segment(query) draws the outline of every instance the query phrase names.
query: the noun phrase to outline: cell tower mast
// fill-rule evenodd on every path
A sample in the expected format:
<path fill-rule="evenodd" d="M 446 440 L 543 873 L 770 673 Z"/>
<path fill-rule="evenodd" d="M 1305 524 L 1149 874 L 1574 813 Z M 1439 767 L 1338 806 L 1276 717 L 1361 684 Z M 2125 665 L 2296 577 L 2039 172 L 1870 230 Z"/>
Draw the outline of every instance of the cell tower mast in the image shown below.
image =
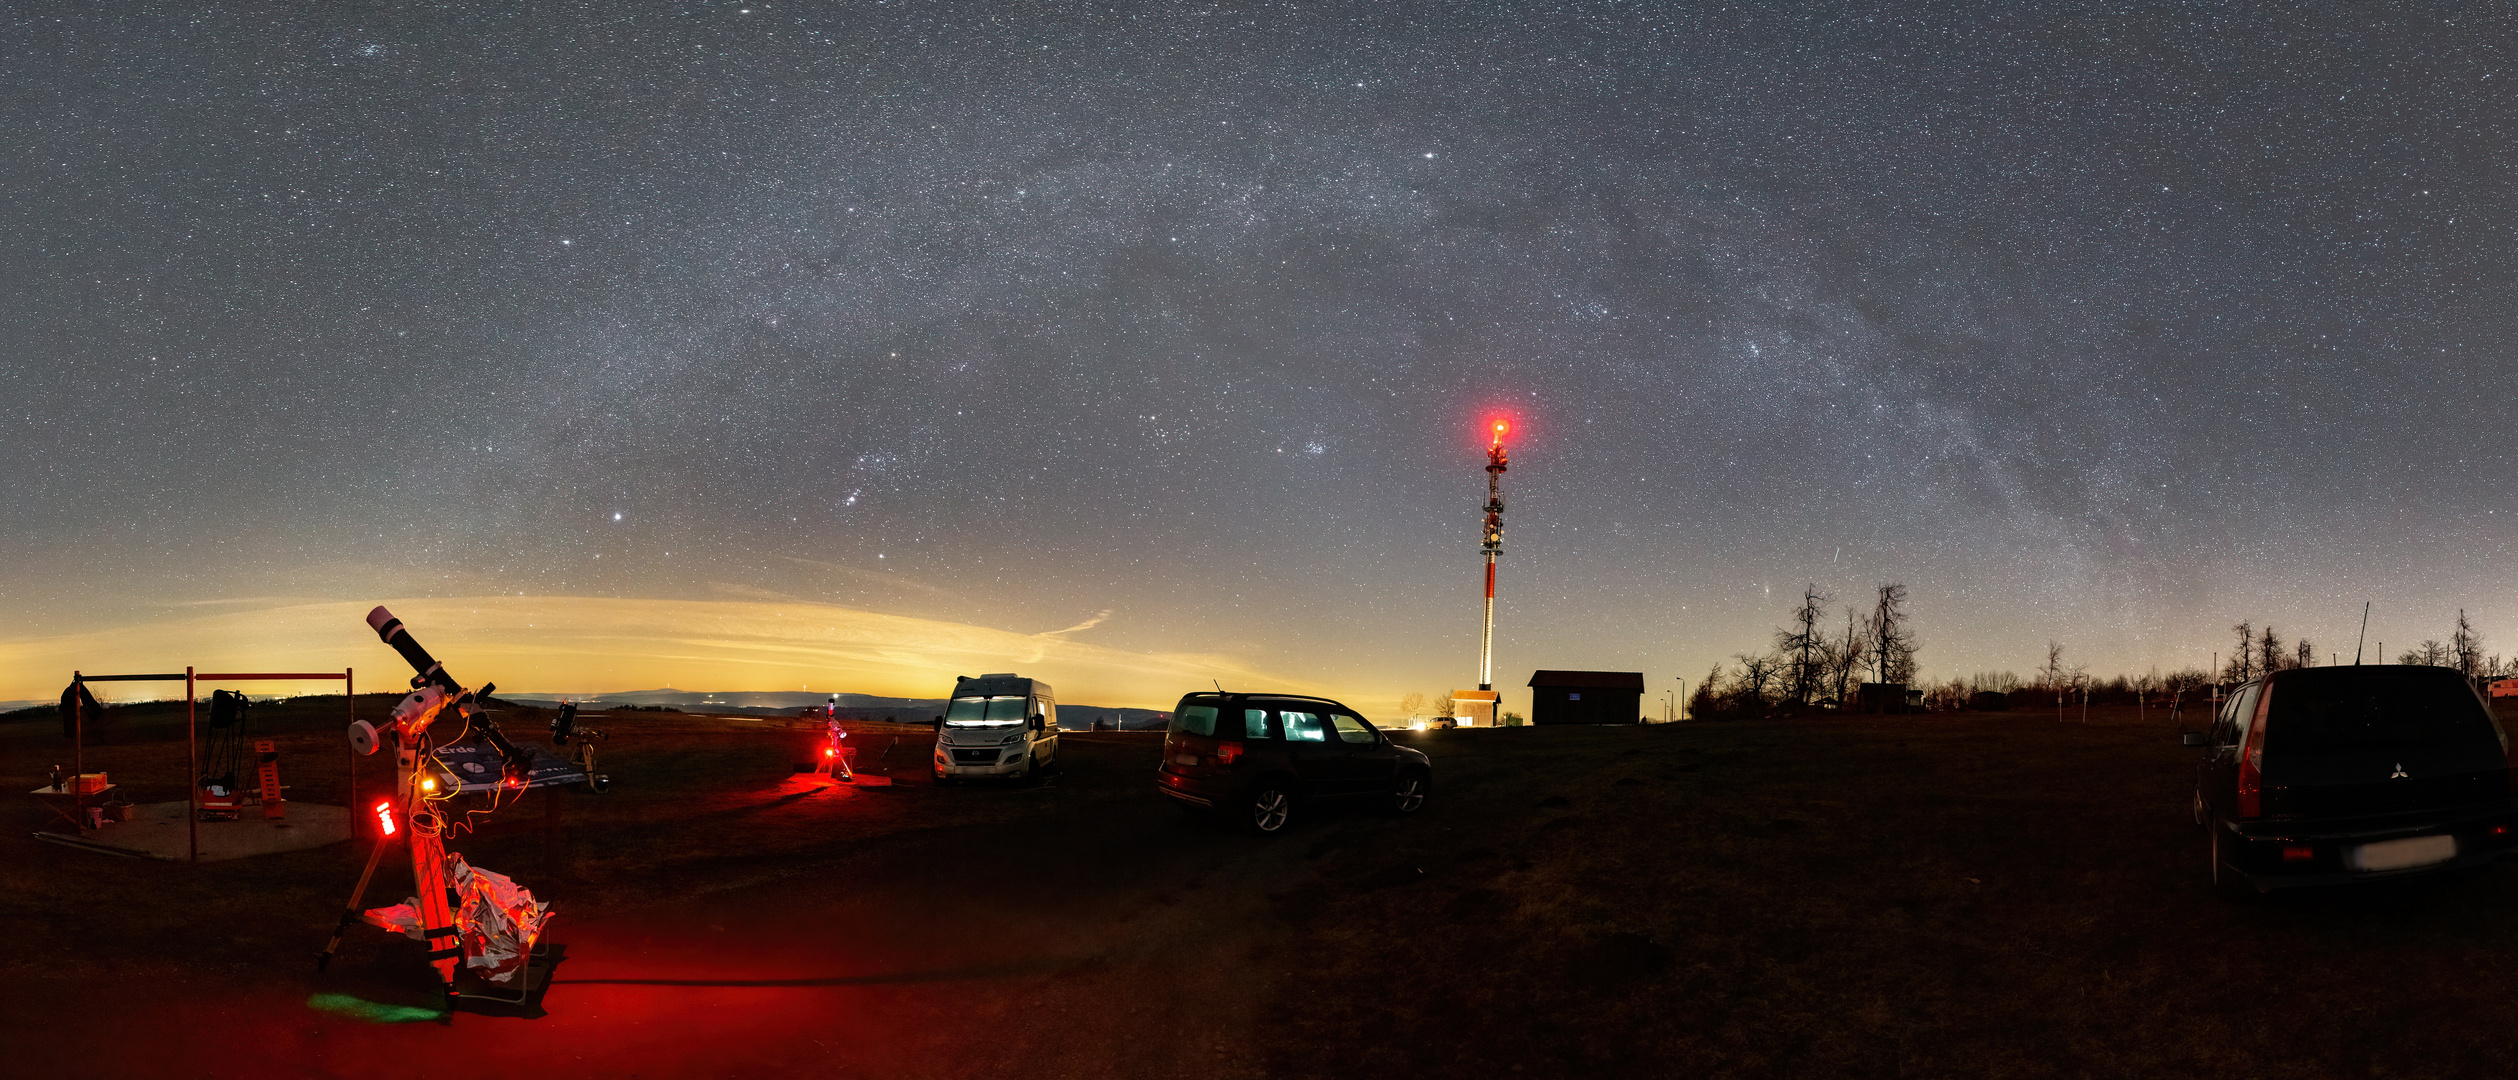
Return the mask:
<path fill-rule="evenodd" d="M 1485 470 L 1489 477 L 1489 495 L 1484 507 L 1484 517 L 1482 550 L 1485 564 L 1485 588 L 1479 684 L 1480 691 L 1492 691 L 1492 650 L 1497 558 L 1502 549 L 1502 516 L 1504 500 L 1500 490 L 1500 478 L 1507 470 L 1506 451 L 1502 441 L 1509 428 L 1507 421 L 1497 420 L 1493 425 L 1493 437 Z"/>

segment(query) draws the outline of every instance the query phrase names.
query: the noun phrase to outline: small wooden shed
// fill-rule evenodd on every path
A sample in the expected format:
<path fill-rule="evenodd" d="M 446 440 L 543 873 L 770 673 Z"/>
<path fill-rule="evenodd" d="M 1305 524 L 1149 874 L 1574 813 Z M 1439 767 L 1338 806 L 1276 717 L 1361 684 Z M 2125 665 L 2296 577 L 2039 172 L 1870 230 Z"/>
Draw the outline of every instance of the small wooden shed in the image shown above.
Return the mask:
<path fill-rule="evenodd" d="M 1532 724 L 1632 724 L 1640 721 L 1640 700 L 1644 690 L 1644 676 L 1639 672 L 1539 670 L 1532 675 Z"/>

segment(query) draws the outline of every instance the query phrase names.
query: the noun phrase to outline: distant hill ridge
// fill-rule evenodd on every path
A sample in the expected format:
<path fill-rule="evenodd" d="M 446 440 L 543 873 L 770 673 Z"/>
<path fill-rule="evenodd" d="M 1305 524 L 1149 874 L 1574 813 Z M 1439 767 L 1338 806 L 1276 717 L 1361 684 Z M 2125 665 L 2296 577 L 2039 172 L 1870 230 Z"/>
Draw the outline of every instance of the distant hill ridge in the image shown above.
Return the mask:
<path fill-rule="evenodd" d="M 663 688 L 659 689 L 598 693 L 589 692 L 499 691 L 497 698 L 522 704 L 556 703 L 565 699 L 582 704 L 623 705 L 721 706 L 776 709 L 787 709 L 823 705 L 835 696 L 841 706 L 853 708 L 899 708 L 941 703 L 942 699 L 918 699 L 883 697 L 850 693 L 762 691 L 706 692 Z"/>
<path fill-rule="evenodd" d="M 803 709 L 822 707 L 835 697 L 843 719 L 927 723 L 946 709 L 947 700 L 882 697 L 850 693 L 763 691 L 704 692 L 664 688 L 608 693 L 498 692 L 497 699 L 520 705 L 552 707 L 564 699 L 592 709 L 613 706 L 668 706 L 685 711 L 772 712 L 791 715 Z M 1154 710 L 1059 703 L 1060 725 L 1067 730 L 1089 729 L 1097 725 L 1120 730 L 1152 730 L 1167 726 L 1169 714 Z"/>
<path fill-rule="evenodd" d="M 566 700 L 594 710 L 617 706 L 666 706 L 680 711 L 794 715 L 803 710 L 823 706 L 836 697 L 842 719 L 926 724 L 946 709 L 946 700 L 885 697 L 850 693 L 763 691 L 704 692 L 662 688 L 608 693 L 530 692 L 497 691 L 496 700 L 516 705 L 551 708 Z M 1060 725 L 1067 730 L 1086 730 L 1097 726 L 1121 730 L 1153 730 L 1168 726 L 1168 713 L 1153 710 L 1060 703 Z M 53 718 L 54 702 L 38 701 L 3 703 L 15 708 L 0 708 L 0 714 L 13 721 Z"/>

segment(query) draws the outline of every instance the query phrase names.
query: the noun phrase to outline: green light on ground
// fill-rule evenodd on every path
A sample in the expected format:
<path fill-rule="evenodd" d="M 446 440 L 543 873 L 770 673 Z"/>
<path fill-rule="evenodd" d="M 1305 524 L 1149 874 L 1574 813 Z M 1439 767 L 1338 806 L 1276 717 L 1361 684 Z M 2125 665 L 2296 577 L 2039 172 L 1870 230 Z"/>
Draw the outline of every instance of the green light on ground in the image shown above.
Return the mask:
<path fill-rule="evenodd" d="M 349 995 L 333 993 L 317 993 L 308 998 L 308 1006 L 317 1011 L 378 1023 L 435 1022 L 447 1015 L 442 1010 L 372 1002 Z"/>

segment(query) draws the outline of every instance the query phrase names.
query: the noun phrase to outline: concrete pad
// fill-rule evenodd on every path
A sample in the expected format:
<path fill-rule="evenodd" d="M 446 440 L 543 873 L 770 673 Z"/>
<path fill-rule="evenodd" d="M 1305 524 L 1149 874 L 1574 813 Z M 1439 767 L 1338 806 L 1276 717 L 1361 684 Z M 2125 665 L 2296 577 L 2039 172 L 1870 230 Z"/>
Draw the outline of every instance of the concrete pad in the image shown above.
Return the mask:
<path fill-rule="evenodd" d="M 353 813 L 344 807 L 316 803 L 288 802 L 286 819 L 274 821 L 259 817 L 259 808 L 251 808 L 237 821 L 204 821 L 199 824 L 199 860 L 215 861 L 315 848 L 351 839 Z M 112 822 L 78 836 L 45 832 L 36 833 L 39 839 L 103 853 L 146 858 L 184 860 L 191 857 L 186 820 L 189 803 L 178 801 L 136 805 L 132 821 Z"/>

